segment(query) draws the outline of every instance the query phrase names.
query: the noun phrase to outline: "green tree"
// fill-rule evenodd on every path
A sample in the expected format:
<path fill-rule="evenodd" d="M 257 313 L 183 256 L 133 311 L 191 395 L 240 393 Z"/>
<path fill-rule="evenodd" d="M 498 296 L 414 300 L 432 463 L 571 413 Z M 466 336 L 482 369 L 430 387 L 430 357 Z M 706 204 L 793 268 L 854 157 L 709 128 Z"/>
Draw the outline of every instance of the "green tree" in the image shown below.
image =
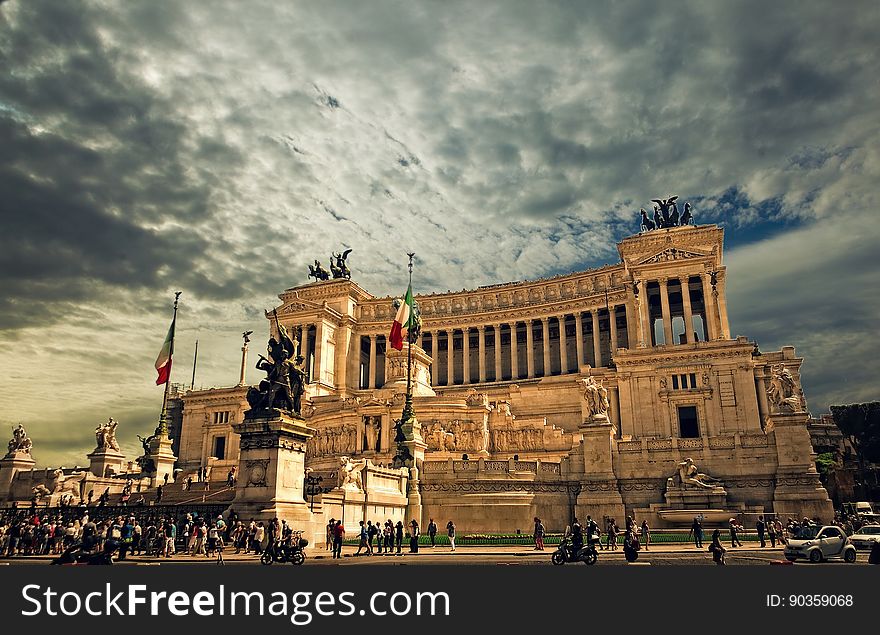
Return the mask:
<path fill-rule="evenodd" d="M 866 466 L 867 462 L 880 462 L 880 402 L 875 401 L 866 403 L 843 405 L 830 407 L 831 413 L 836 425 L 848 439 L 854 449 L 859 465 L 859 472 L 863 495 L 867 495 Z"/>

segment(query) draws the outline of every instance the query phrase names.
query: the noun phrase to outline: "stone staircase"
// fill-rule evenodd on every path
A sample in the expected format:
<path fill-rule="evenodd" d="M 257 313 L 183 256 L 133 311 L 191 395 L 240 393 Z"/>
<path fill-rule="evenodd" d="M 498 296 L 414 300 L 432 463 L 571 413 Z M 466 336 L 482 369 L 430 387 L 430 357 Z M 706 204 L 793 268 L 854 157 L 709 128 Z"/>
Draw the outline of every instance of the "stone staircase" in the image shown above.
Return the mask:
<path fill-rule="evenodd" d="M 225 482 L 211 482 L 208 489 L 205 488 L 206 483 L 194 482 L 191 490 L 187 490 L 183 481 L 163 486 L 162 505 L 213 504 L 230 503 L 235 497 L 235 488 L 227 487 Z M 133 506 L 142 494 L 147 505 L 153 505 L 157 503 L 157 492 L 155 487 L 139 492 L 133 492 L 128 504 Z M 116 505 L 121 502 L 121 495 L 111 495 L 109 504 Z"/>

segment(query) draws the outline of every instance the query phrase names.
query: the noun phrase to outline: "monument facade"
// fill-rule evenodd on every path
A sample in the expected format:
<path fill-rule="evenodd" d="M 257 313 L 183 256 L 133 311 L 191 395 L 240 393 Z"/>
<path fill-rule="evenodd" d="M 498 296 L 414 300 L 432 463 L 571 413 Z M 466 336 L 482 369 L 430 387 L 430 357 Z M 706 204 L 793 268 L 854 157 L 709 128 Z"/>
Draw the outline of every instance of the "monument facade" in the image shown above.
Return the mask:
<path fill-rule="evenodd" d="M 654 220 L 642 213 L 642 232 L 618 243 L 620 263 L 533 281 L 510 282 L 469 290 L 416 296 L 423 325 L 410 357 L 414 407 L 424 448 L 407 480 L 418 488 L 418 519 L 453 519 L 461 531 L 528 531 L 535 515 L 551 530 L 564 528 L 575 514 L 618 519 L 633 512 L 655 526 L 675 525 L 680 517 L 692 518 L 695 511 L 830 518 L 833 508 L 814 468 L 805 398 L 800 386 L 801 359 L 792 347 L 762 352 L 749 338 L 732 334 L 728 318 L 722 229 L 714 225 L 694 225 L 689 204 L 680 217 L 674 199 L 656 201 Z M 390 347 L 387 338 L 396 311 L 391 297 L 375 297 L 353 280 L 345 262 L 330 263 L 334 274 L 280 293 L 281 306 L 267 315 L 270 333 L 277 343 L 287 335 L 295 344 L 289 364 L 297 369 L 298 410 L 311 435 L 303 439 L 305 467 L 329 482 L 338 481 L 341 460 L 368 461 L 373 471 L 390 470 L 396 451 L 395 426 L 404 405 L 408 357 Z M 178 466 L 184 475 L 210 464 L 218 476 L 237 465 L 245 475 L 240 432 L 255 389 L 241 386 L 185 393 Z M 361 506 L 366 519 L 385 518 L 389 510 L 368 501 Z M 397 479 L 391 470 L 380 478 Z"/>

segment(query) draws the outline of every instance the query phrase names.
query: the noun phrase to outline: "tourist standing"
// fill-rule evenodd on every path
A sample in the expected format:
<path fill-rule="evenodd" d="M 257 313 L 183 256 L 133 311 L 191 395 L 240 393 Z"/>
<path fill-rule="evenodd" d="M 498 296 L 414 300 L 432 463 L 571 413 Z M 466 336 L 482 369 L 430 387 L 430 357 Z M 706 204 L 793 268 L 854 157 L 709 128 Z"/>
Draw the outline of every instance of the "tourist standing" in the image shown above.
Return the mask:
<path fill-rule="evenodd" d="M 455 550 L 455 525 L 453 521 L 449 520 L 447 524 L 447 534 L 451 547 L 451 551 L 454 552 Z"/>
<path fill-rule="evenodd" d="M 640 531 L 641 537 L 641 541 L 646 551 L 649 549 L 650 537 L 650 531 L 646 518 L 641 525 Z"/>
<path fill-rule="evenodd" d="M 544 537 L 545 529 L 543 524 L 539 517 L 535 517 L 534 520 L 535 527 L 534 528 L 534 541 L 535 545 L 534 549 L 544 551 Z"/>
<path fill-rule="evenodd" d="M 689 533 L 693 538 L 696 548 L 702 548 L 703 528 L 699 517 L 694 517 L 692 525 Z"/>
<path fill-rule="evenodd" d="M 766 524 L 767 526 L 767 533 L 771 544 L 771 548 L 776 548 L 776 524 L 773 519 L 769 519 Z"/>
<path fill-rule="evenodd" d="M 334 527 L 333 542 L 333 559 L 341 558 L 342 546 L 345 534 L 345 530 L 341 520 L 337 520 Z"/>
<path fill-rule="evenodd" d="M 331 550 L 333 547 L 334 537 L 335 523 L 335 519 L 331 518 L 326 528 L 326 537 L 325 546 L 326 550 Z"/>
<path fill-rule="evenodd" d="M 427 529 L 431 544 L 431 546 L 433 549 L 436 545 L 435 541 L 438 528 L 433 518 L 431 518 Z"/>
<path fill-rule="evenodd" d="M 404 530 L 404 526 L 402 521 L 398 521 L 395 528 L 396 530 L 395 532 L 396 552 L 399 556 L 401 553 L 402 545 Z"/>
<path fill-rule="evenodd" d="M 766 527 L 763 516 L 759 516 L 758 520 L 756 524 L 756 528 L 761 549 L 762 548 L 766 547 L 765 536 L 765 529 Z"/>
<path fill-rule="evenodd" d="M 418 522 L 414 518 L 410 524 L 410 553 L 418 553 L 418 542 L 420 534 L 420 530 Z"/>
<path fill-rule="evenodd" d="M 378 532 L 378 527 L 373 525 L 372 521 L 367 521 L 367 528 L 369 553 L 372 555 L 374 553 L 373 548 L 373 542 L 374 538 Z"/>

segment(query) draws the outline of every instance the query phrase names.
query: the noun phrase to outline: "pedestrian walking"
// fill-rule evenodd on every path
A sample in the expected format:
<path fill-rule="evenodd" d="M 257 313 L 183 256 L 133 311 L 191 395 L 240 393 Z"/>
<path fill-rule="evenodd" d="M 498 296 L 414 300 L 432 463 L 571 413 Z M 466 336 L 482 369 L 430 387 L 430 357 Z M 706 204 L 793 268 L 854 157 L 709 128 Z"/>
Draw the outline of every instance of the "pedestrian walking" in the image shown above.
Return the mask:
<path fill-rule="evenodd" d="M 395 528 L 396 530 L 395 534 L 396 542 L 396 552 L 399 556 L 401 554 L 402 544 L 403 540 L 404 528 L 402 521 L 398 521 Z"/>
<path fill-rule="evenodd" d="M 355 556 L 361 555 L 361 550 L 365 548 L 365 555 L 371 555 L 371 550 L 369 546 L 368 541 L 369 534 L 365 524 L 362 519 L 359 523 L 359 543 L 357 551 Z"/>
<path fill-rule="evenodd" d="M 435 541 L 438 528 L 433 518 L 431 518 L 427 529 L 431 544 L 431 546 L 433 549 L 436 545 Z"/>
<path fill-rule="evenodd" d="M 534 532 L 533 536 L 535 545 L 534 550 L 544 550 L 544 537 L 545 529 L 543 524 L 540 518 L 536 517 L 534 519 Z"/>
<path fill-rule="evenodd" d="M 726 550 L 721 543 L 720 534 L 720 529 L 716 528 L 712 535 L 712 540 L 709 549 L 713 555 L 713 559 L 717 565 L 726 565 L 725 558 Z"/>
<path fill-rule="evenodd" d="M 731 547 L 733 548 L 742 546 L 742 544 L 738 537 L 739 526 L 735 518 L 730 518 L 728 523 L 729 527 L 729 531 L 731 543 Z"/>
<path fill-rule="evenodd" d="M 758 520 L 756 524 L 756 528 L 761 549 L 762 548 L 766 547 L 765 537 L 765 533 L 766 525 L 763 516 L 759 516 Z"/>
<path fill-rule="evenodd" d="M 454 522 L 450 519 L 447 524 L 447 534 L 451 547 L 451 551 L 454 552 L 455 550 L 455 535 L 456 535 Z"/>
<path fill-rule="evenodd" d="M 774 519 L 769 519 L 766 524 L 767 526 L 767 533 L 771 544 L 771 548 L 776 548 L 776 525 Z"/>
<path fill-rule="evenodd" d="M 333 559 L 341 558 L 342 546 L 345 534 L 345 530 L 341 520 L 337 520 L 334 529 L 333 554 Z"/>
<path fill-rule="evenodd" d="M 332 550 L 334 541 L 335 519 L 331 518 L 328 523 L 326 527 L 326 531 L 325 546 L 326 550 Z"/>
<path fill-rule="evenodd" d="M 650 531 L 646 518 L 642 523 L 640 528 L 641 540 L 641 544 L 646 551 L 649 550 L 650 538 Z"/>
<path fill-rule="evenodd" d="M 380 525 L 378 520 L 372 525 L 373 529 L 376 539 L 376 554 L 382 554 L 383 552 L 384 536 L 383 529 Z"/>

